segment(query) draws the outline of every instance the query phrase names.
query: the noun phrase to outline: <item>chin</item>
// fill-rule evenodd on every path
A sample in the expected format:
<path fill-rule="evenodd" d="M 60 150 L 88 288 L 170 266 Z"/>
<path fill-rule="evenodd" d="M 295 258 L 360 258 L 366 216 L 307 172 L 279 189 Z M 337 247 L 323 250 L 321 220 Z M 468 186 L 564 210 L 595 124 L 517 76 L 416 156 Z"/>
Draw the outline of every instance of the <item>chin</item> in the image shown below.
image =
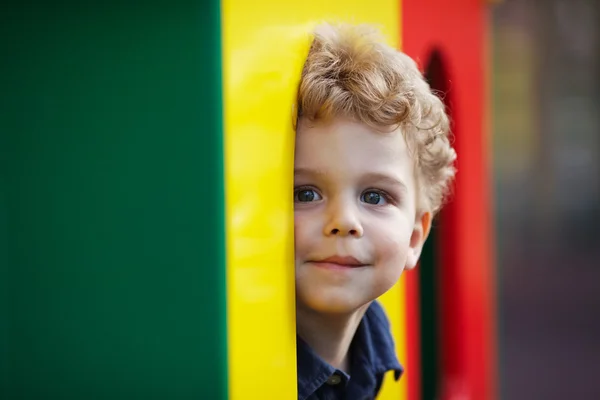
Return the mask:
<path fill-rule="evenodd" d="M 297 300 L 301 305 L 312 311 L 323 314 L 345 314 L 353 312 L 371 300 L 360 301 L 363 300 L 346 293 L 337 293 L 333 290 L 325 290 L 318 293 L 298 293 Z M 329 293 L 322 293 L 326 291 Z"/>

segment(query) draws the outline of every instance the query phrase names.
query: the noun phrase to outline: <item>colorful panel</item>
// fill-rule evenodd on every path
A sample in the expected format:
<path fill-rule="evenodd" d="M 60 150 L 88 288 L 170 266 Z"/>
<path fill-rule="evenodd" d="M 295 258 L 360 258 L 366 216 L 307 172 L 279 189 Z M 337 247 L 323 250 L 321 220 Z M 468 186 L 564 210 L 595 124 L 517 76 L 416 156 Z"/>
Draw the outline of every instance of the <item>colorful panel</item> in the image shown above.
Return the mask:
<path fill-rule="evenodd" d="M 398 46 L 399 26 L 399 5 L 397 0 L 350 0 L 282 2 L 275 0 L 261 0 L 250 3 L 240 0 L 223 0 L 222 4 L 225 135 L 225 160 L 227 203 L 227 257 L 229 357 L 229 390 L 233 400 L 253 397 L 296 399 L 295 329 L 293 255 L 293 206 L 292 202 L 293 140 L 292 118 L 294 96 L 303 60 L 310 42 L 309 32 L 314 23 L 325 20 L 373 23 L 381 27 L 392 45 Z M 406 360 L 404 281 L 402 281 L 382 299 L 390 317 L 400 359 Z M 406 399 L 406 380 L 399 384 L 385 382 L 381 399 Z"/>
<path fill-rule="evenodd" d="M 423 288 L 439 298 L 430 307 L 438 310 L 437 320 L 422 327 L 430 330 L 429 335 L 422 337 L 424 350 L 434 334 L 439 342 L 433 346 L 435 354 L 423 354 L 429 358 L 423 360 L 423 400 L 467 398 L 472 399 L 496 399 L 495 368 L 495 292 L 494 267 L 492 262 L 488 144 L 486 115 L 487 33 L 487 3 L 468 0 L 403 0 L 403 44 L 407 53 L 419 61 L 422 68 L 430 67 L 430 76 L 437 90 L 447 91 L 446 97 L 453 123 L 454 143 L 458 156 L 458 173 L 453 197 L 442 213 L 436 233 L 438 243 L 429 248 L 437 254 L 426 254 L 424 260 L 431 263 L 423 272 L 428 273 L 431 280 Z"/>
<path fill-rule="evenodd" d="M 3 268 L 0 311 L 2 399 L 226 399 L 226 361 L 224 236 L 221 111 L 219 2 L 174 2 L 159 4 L 107 3 L 96 7 L 79 2 L 39 4 L 20 3 L 4 4 L 0 16 L 0 40 L 3 53 L 0 78 L 0 216 L 4 254 L 0 258 Z"/>

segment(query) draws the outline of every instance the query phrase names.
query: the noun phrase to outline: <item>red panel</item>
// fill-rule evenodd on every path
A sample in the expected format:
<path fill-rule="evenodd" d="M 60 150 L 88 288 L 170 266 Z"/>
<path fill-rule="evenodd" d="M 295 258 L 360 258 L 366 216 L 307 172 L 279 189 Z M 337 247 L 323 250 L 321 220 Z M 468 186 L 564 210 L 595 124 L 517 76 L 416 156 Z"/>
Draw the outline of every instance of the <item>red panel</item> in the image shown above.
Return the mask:
<path fill-rule="evenodd" d="M 444 210 L 441 235 L 443 239 L 440 249 L 443 259 L 440 275 L 442 291 L 441 318 L 441 396 L 441 400 L 492 400 L 496 398 L 495 305 L 495 287 L 491 249 L 491 219 L 486 110 L 487 98 L 486 88 L 487 50 L 487 8 L 483 0 L 402 0 L 402 38 L 403 50 L 418 61 L 423 68 L 427 62 L 433 49 L 440 50 L 448 79 L 450 108 L 456 137 L 455 145 L 458 155 L 458 173 L 453 201 Z"/>

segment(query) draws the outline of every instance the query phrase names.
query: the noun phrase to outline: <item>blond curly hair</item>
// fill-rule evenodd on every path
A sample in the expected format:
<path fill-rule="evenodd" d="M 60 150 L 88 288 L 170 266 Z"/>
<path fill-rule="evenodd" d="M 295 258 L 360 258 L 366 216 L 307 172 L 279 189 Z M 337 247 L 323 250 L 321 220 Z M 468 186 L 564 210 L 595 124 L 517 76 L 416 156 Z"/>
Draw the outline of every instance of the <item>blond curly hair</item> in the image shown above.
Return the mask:
<path fill-rule="evenodd" d="M 449 121 L 443 102 L 434 94 L 411 58 L 387 45 L 378 31 L 369 25 L 323 24 L 315 28 L 315 36 L 304 66 L 297 97 L 298 117 L 313 121 L 326 120 L 337 117 L 348 117 L 377 129 L 382 128 L 400 128 L 414 159 L 417 187 L 417 198 L 419 209 L 437 213 L 441 207 L 455 175 L 456 154 L 449 139 Z"/>

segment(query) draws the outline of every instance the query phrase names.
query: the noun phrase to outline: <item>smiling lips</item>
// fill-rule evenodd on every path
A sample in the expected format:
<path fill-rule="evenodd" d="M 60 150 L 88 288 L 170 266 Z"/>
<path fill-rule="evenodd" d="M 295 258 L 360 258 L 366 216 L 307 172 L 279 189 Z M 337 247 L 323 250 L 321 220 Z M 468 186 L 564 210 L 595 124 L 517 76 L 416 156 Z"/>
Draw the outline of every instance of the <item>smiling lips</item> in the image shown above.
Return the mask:
<path fill-rule="evenodd" d="M 338 269 L 355 268 L 367 266 L 367 264 L 362 263 L 354 257 L 348 256 L 340 257 L 342 256 L 333 256 L 321 260 L 313 261 L 311 262 L 321 267 L 333 269 Z"/>

